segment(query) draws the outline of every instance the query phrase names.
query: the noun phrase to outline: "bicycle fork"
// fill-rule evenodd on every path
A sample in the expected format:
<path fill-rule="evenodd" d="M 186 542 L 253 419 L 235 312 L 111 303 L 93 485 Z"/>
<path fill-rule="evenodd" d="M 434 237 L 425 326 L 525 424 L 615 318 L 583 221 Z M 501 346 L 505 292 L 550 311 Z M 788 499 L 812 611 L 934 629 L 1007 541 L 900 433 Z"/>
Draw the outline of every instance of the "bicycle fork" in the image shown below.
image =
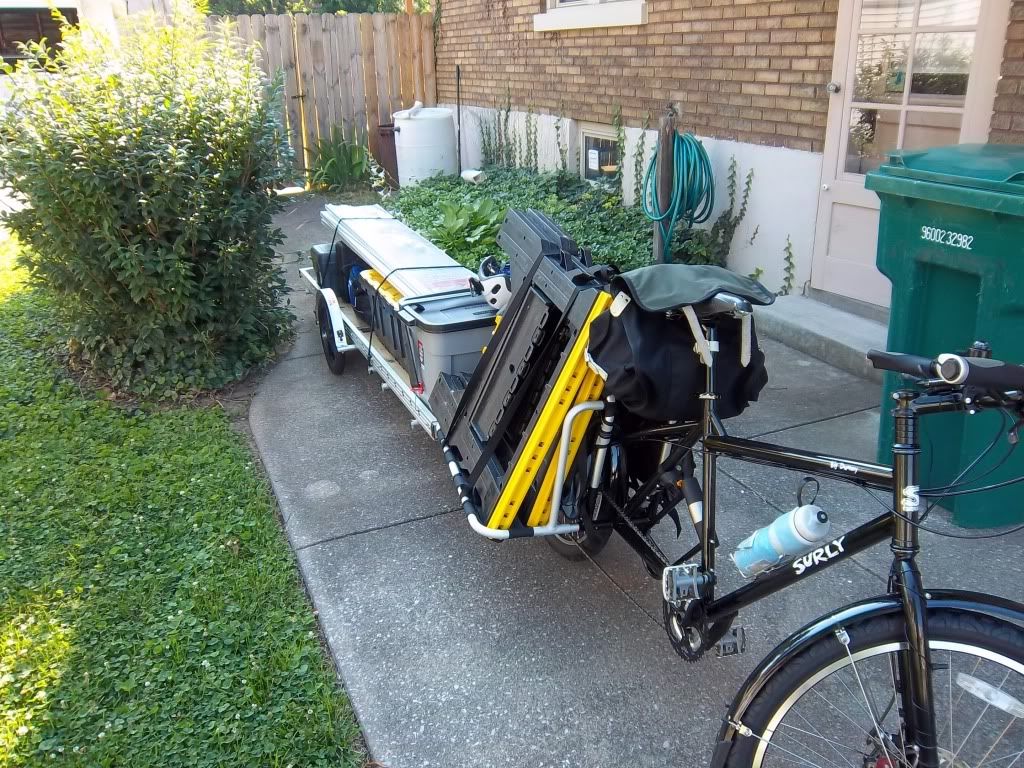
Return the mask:
<path fill-rule="evenodd" d="M 919 546 L 918 525 L 921 504 L 918 471 L 920 451 L 917 430 L 918 415 L 913 408 L 914 392 L 903 390 L 893 394 L 896 403 L 893 453 L 894 505 L 896 515 L 891 546 L 894 558 L 889 580 L 889 591 L 900 596 L 907 635 L 907 649 L 898 652 L 894 673 L 899 689 L 898 693 L 904 731 L 902 735 L 904 748 L 909 752 L 916 751 L 916 761 L 913 754 L 908 754 L 909 764 L 923 768 L 938 768 L 937 734 L 931 675 L 931 662 L 927 626 L 927 597 L 916 561 Z"/>

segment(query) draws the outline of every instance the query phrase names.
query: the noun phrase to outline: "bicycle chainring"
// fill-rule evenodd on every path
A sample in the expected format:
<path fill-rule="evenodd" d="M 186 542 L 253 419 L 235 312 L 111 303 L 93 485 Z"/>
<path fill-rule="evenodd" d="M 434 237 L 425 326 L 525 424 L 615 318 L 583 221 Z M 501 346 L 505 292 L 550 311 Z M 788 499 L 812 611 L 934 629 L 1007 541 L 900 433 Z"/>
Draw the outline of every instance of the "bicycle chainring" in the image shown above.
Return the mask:
<path fill-rule="evenodd" d="M 704 617 L 703 608 L 698 600 L 690 600 L 685 607 L 676 606 L 667 601 L 663 601 L 663 614 L 666 631 L 673 649 L 681 658 L 690 663 L 698 661 L 703 655 L 706 649 L 707 626 Z"/>

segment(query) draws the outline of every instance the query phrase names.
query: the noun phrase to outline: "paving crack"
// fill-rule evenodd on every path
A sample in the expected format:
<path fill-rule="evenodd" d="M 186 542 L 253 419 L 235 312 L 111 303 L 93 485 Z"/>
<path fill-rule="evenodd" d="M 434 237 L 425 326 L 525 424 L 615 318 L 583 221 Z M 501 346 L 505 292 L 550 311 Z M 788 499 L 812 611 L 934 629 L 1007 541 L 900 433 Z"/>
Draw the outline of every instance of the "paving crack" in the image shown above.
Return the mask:
<path fill-rule="evenodd" d="M 878 405 L 871 405 L 854 410 L 812 420 L 746 436 L 745 439 L 754 439 L 766 436 L 780 433 L 804 427 L 822 423 L 873 410 L 879 407 Z"/>
<path fill-rule="evenodd" d="M 456 512 L 463 512 L 462 506 L 441 511 L 391 523 L 341 534 L 293 548 L 296 553 L 321 545 L 331 543 L 356 536 L 382 531 L 408 524 L 432 519 Z"/>
<path fill-rule="evenodd" d="M 281 365 L 291 362 L 307 359 L 313 357 L 319 357 L 323 354 L 320 352 L 315 352 L 309 354 L 291 357 L 283 357 L 278 360 L 276 364 Z"/>

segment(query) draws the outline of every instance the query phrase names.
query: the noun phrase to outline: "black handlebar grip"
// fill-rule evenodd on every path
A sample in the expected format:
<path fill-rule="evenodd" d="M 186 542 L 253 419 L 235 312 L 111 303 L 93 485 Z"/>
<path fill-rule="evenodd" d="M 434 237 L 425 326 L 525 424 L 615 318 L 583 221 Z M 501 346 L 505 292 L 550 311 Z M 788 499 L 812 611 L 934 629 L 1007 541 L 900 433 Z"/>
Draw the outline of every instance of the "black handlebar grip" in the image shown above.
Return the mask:
<path fill-rule="evenodd" d="M 934 378 L 936 369 L 935 361 L 930 358 L 914 355 L 881 351 L 872 349 L 867 352 L 867 356 L 875 369 L 886 370 L 920 378 Z"/>
<path fill-rule="evenodd" d="M 966 367 L 966 375 L 964 379 L 964 384 L 988 389 L 992 389 L 1001 391 L 1024 390 L 1024 366 L 1006 363 L 998 360 L 981 358 L 962 358 Z"/>

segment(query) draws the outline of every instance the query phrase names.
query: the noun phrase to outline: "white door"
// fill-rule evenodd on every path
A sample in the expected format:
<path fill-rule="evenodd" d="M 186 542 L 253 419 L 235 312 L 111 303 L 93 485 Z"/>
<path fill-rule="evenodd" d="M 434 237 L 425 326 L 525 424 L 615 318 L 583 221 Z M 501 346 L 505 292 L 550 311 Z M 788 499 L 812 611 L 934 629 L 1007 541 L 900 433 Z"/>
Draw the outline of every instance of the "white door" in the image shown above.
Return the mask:
<path fill-rule="evenodd" d="M 879 167 L 894 148 L 922 149 L 934 146 L 986 141 L 1004 45 L 1010 0 L 840 0 L 835 52 L 811 277 L 812 287 L 878 305 L 889 306 L 890 283 L 875 267 L 879 203 L 876 194 L 864 189 L 864 174 Z"/>

